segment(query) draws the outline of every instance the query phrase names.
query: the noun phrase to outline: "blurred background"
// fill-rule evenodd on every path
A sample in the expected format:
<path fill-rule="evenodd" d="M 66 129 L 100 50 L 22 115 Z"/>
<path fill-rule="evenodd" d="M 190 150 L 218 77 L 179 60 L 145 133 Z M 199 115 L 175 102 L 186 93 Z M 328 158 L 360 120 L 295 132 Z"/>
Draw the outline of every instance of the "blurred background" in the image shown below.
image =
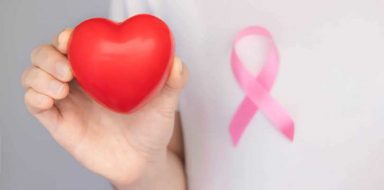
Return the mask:
<path fill-rule="evenodd" d="M 20 85 L 20 76 L 23 70 L 30 65 L 29 56 L 32 48 L 42 43 L 49 43 L 54 36 L 66 27 L 72 27 L 84 19 L 91 17 L 108 17 L 109 1 L 103 0 L 0 0 L 0 127 L 0 150 L 1 154 L 0 181 L 0 190 L 107 190 L 112 189 L 108 182 L 102 178 L 91 173 L 82 167 L 53 141 L 46 130 L 32 117 L 26 111 L 23 101 L 23 90 Z"/>

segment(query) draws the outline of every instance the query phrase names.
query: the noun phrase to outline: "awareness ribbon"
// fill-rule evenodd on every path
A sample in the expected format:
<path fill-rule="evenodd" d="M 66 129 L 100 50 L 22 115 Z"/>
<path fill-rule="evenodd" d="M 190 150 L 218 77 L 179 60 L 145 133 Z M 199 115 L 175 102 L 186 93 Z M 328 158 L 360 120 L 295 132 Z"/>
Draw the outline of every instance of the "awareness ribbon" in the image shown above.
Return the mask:
<path fill-rule="evenodd" d="M 246 95 L 246 96 L 235 113 L 230 124 L 230 132 L 234 146 L 237 145 L 244 131 L 251 120 L 258 110 L 264 113 L 264 114 L 271 123 L 276 128 L 287 138 L 291 141 L 293 141 L 294 135 L 294 122 L 289 114 L 269 93 L 271 90 L 277 74 L 279 63 L 279 57 L 277 48 L 269 31 L 263 27 L 254 26 L 246 28 L 238 33 L 235 39 L 231 55 L 231 63 L 233 72 L 239 85 Z M 236 51 L 236 46 L 242 38 L 252 35 L 256 35 L 266 37 L 270 44 L 270 49 L 268 52 L 265 63 L 260 71 L 259 75 L 255 77 L 245 68 Z"/>

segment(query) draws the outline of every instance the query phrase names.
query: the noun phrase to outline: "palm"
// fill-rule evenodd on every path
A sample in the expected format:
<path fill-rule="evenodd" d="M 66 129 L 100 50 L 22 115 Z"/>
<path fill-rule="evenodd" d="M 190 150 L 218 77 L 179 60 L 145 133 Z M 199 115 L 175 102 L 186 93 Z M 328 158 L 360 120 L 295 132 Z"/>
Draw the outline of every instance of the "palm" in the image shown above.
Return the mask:
<path fill-rule="evenodd" d="M 57 127 L 54 136 L 58 142 L 78 160 L 91 170 L 101 174 L 112 179 L 116 179 L 120 177 L 128 178 L 131 173 L 140 173 L 147 161 L 148 155 L 159 152 L 167 146 L 172 135 L 173 123 L 174 120 L 172 116 L 164 118 L 164 114 L 159 114 L 159 110 L 154 110 L 160 102 L 155 98 L 141 109 L 131 115 L 115 113 L 101 106 L 90 98 L 75 84 L 73 84 L 69 96 L 65 99 L 56 103 L 56 107 L 60 112 L 62 118 Z"/>

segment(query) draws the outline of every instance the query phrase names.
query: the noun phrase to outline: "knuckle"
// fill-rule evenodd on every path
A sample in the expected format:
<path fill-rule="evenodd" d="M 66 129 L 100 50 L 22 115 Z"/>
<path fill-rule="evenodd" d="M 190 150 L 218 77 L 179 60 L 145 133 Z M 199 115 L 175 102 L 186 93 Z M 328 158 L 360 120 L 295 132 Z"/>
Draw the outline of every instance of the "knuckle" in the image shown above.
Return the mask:
<path fill-rule="evenodd" d="M 53 75 L 58 78 L 62 80 L 64 82 L 68 82 L 72 79 L 73 75 L 68 62 L 65 58 L 64 60 L 59 60 L 54 63 L 54 70 Z"/>
<path fill-rule="evenodd" d="M 37 99 L 36 103 L 37 101 L 37 106 L 42 109 L 48 109 L 53 106 L 53 101 L 52 99 L 47 97 L 48 96 L 39 95 L 35 98 Z"/>
<path fill-rule="evenodd" d="M 174 105 L 164 105 L 162 106 L 157 109 L 157 113 L 161 118 L 168 119 L 170 121 L 172 121 L 175 117 L 176 109 Z"/>
<path fill-rule="evenodd" d="M 25 105 L 27 105 L 29 107 L 33 106 L 33 102 L 32 100 L 31 102 L 32 98 L 33 95 L 31 90 L 28 90 L 24 95 L 24 99 Z"/>
<path fill-rule="evenodd" d="M 32 69 L 29 68 L 27 69 L 25 69 L 22 73 L 20 77 L 20 83 L 23 84 L 21 85 L 25 87 L 26 85 L 25 81 L 28 75 L 30 70 Z"/>
<path fill-rule="evenodd" d="M 26 105 L 29 109 L 31 111 L 36 109 L 47 109 L 51 106 L 53 105 L 53 100 L 43 95 L 38 93 L 35 91 L 31 89 L 26 92 L 24 97 L 24 101 Z"/>
<path fill-rule="evenodd" d="M 69 85 L 67 83 L 63 83 L 65 84 L 61 84 L 63 85 L 61 91 L 60 90 L 56 96 L 56 99 L 60 99 L 58 100 L 66 98 L 69 93 Z"/>
<path fill-rule="evenodd" d="M 52 54 L 52 47 L 49 45 L 42 45 L 38 47 L 36 51 L 35 49 L 31 56 L 31 60 L 32 64 L 36 65 L 40 65 L 50 61 L 54 56 L 53 55 L 55 54 Z"/>
<path fill-rule="evenodd" d="M 22 79 L 22 83 L 25 88 L 29 87 L 33 85 L 33 81 L 37 79 L 36 78 L 37 73 L 36 68 L 31 68 L 27 70 L 26 69 L 25 73 L 23 73 Z"/>
<path fill-rule="evenodd" d="M 45 52 L 51 50 L 52 48 L 50 44 L 44 44 L 40 46 L 40 52 Z"/>
<path fill-rule="evenodd" d="M 37 68 L 36 67 L 32 73 L 31 71 L 31 73 L 28 80 L 30 81 L 30 86 L 33 88 L 42 88 L 48 84 L 50 80 L 50 77 L 43 71 Z"/>
<path fill-rule="evenodd" d="M 30 73 L 27 79 L 28 80 L 32 83 L 30 84 L 35 84 L 41 82 L 43 79 L 43 73 L 40 69 L 36 68 L 32 68 Z"/>
<path fill-rule="evenodd" d="M 173 83 L 171 85 L 169 82 L 165 84 L 163 88 L 163 92 L 168 96 L 172 96 L 176 93 L 177 93 L 179 89 L 176 84 L 175 86 Z"/>
<path fill-rule="evenodd" d="M 182 85 L 178 83 L 180 83 L 180 81 L 176 82 L 177 81 L 171 82 L 169 80 L 169 82 L 165 84 L 162 90 L 162 94 L 164 94 L 164 96 L 170 99 L 178 99 L 178 97 L 181 91 L 182 87 Z"/>
<path fill-rule="evenodd" d="M 36 56 L 40 51 L 41 50 L 41 46 L 38 46 L 34 48 L 33 49 L 31 52 L 30 56 L 30 60 L 33 62 L 35 60 Z"/>
<path fill-rule="evenodd" d="M 155 109 L 155 111 L 161 118 L 170 119 L 172 120 L 175 116 L 176 111 L 177 107 L 177 100 L 172 98 L 168 98 L 163 101 L 162 105 L 157 106 Z"/>
<path fill-rule="evenodd" d="M 36 59 L 37 55 L 39 55 L 46 47 L 46 45 L 40 45 L 36 47 L 32 50 L 31 56 L 31 60 L 34 61 Z"/>

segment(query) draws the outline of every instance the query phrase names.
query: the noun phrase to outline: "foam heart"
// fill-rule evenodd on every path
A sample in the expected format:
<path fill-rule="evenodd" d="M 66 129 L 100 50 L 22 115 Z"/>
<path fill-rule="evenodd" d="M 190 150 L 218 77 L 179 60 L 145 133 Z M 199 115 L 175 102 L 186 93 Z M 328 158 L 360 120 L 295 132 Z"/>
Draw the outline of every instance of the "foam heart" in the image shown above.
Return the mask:
<path fill-rule="evenodd" d="M 124 22 L 120 23 L 115 23 L 106 19 L 98 18 L 87 20 L 79 24 L 74 30 L 69 43 L 68 52 L 68 58 L 72 67 L 73 73 L 79 84 L 86 92 L 98 102 L 117 112 L 122 112 L 126 113 L 131 112 L 145 103 L 162 88 L 169 74 L 174 54 L 174 45 L 171 31 L 163 21 L 151 15 L 142 14 L 130 18 Z"/>

